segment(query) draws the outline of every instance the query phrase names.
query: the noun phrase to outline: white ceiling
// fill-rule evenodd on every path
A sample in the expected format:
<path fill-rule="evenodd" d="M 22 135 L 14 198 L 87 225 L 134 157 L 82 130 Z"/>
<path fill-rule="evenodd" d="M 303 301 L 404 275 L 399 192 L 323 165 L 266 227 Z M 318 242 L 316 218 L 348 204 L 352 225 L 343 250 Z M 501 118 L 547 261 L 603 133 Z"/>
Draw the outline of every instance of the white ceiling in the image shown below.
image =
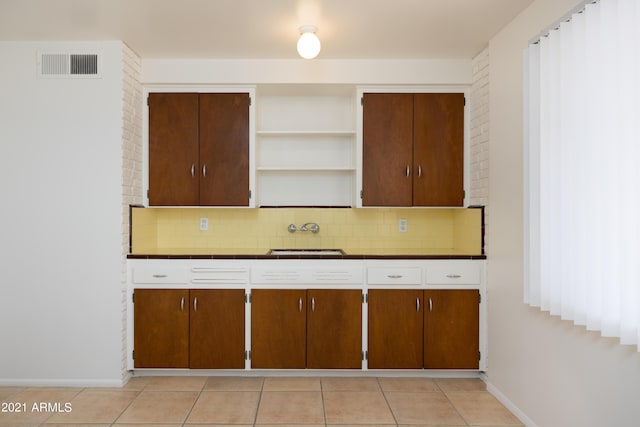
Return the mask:
<path fill-rule="evenodd" d="M 365 58 L 369 59 L 470 58 L 480 51 L 499 30 L 534 0 L 0 0 L 0 40 L 122 40 L 143 58 L 265 58 L 280 59 L 297 58 L 295 46 L 301 25 L 315 25 L 322 44 L 321 59 Z"/>

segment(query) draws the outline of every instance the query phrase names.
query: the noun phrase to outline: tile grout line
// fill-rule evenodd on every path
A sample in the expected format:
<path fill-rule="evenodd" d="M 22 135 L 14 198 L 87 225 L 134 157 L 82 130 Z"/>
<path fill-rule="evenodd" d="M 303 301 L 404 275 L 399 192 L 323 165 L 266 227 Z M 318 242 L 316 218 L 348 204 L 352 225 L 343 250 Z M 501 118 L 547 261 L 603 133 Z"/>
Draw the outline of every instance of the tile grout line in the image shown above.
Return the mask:
<path fill-rule="evenodd" d="M 466 418 L 460 413 L 458 409 L 451 400 L 446 392 L 445 392 L 437 381 L 434 381 L 434 382 L 438 388 L 447 400 L 454 410 L 457 415 L 464 421 L 466 426 L 470 426 L 470 425 Z"/>
<path fill-rule="evenodd" d="M 110 425 L 114 427 L 125 412 L 126 412 L 133 403 L 133 402 L 137 400 L 144 391 L 146 388 L 148 384 L 148 382 L 143 385 L 141 389 L 137 390 L 137 394 L 134 399 L 132 399 L 129 403 L 120 413 L 113 421 Z"/>
<path fill-rule="evenodd" d="M 324 424 L 325 427 L 327 426 L 327 420 L 326 409 L 325 400 L 322 377 L 319 377 L 320 387 L 320 393 L 321 397 L 322 409 Z"/>
<path fill-rule="evenodd" d="M 256 408 L 253 423 L 252 425 L 255 426 L 253 427 L 257 426 L 257 420 L 260 407 L 260 406 L 262 402 L 262 398 L 264 389 L 265 377 L 261 377 L 262 379 L 258 397 L 258 400 Z"/>
<path fill-rule="evenodd" d="M 201 389 L 199 390 L 195 400 L 194 401 L 184 419 L 181 424 L 183 426 L 187 425 L 187 421 L 193 410 L 198 401 L 199 400 L 208 380 L 209 377 L 204 377 L 205 379 Z"/>
<path fill-rule="evenodd" d="M 382 384 L 380 384 L 379 377 L 376 377 L 376 381 L 389 410 L 392 416 L 395 423 L 396 427 L 399 427 L 399 423 L 393 410 L 387 398 L 387 396 L 382 386 Z"/>

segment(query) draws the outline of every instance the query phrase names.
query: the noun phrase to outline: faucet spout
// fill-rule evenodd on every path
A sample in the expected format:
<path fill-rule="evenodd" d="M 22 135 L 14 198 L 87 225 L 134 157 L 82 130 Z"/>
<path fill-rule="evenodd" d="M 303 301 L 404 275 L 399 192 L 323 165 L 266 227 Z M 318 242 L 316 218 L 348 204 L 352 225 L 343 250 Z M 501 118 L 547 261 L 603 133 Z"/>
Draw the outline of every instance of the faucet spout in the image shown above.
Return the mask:
<path fill-rule="evenodd" d="M 317 223 L 309 222 L 310 223 L 305 223 L 300 229 L 300 231 L 310 231 L 313 233 L 318 233 L 320 228 L 318 224 Z"/>
<path fill-rule="evenodd" d="M 293 224 L 289 224 L 288 229 L 289 232 L 292 233 L 299 231 L 303 232 L 310 231 L 315 234 L 316 233 L 318 233 L 320 228 L 318 224 L 313 222 L 309 222 L 304 224 L 300 227 L 299 228 L 297 227 Z"/>

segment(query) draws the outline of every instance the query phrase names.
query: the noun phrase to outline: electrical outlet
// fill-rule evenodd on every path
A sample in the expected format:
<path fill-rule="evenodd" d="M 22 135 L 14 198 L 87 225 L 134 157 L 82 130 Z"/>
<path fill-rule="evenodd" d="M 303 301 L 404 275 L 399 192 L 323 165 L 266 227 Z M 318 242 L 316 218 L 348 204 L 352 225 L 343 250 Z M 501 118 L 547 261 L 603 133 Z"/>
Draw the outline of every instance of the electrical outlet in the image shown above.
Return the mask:
<path fill-rule="evenodd" d="M 208 229 L 208 218 L 200 218 L 200 230 L 203 231 L 207 231 Z"/>
<path fill-rule="evenodd" d="M 407 219 L 399 219 L 398 226 L 399 233 L 400 232 L 407 232 L 407 230 L 408 224 Z"/>

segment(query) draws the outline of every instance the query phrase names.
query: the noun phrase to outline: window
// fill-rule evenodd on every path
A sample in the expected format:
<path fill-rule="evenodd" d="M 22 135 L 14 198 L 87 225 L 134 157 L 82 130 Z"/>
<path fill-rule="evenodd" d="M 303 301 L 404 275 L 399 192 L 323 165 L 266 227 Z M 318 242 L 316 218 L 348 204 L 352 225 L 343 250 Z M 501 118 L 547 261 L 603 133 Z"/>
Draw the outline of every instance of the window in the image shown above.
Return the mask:
<path fill-rule="evenodd" d="M 640 0 L 602 0 L 585 6 L 526 49 L 525 60 L 525 302 L 607 336 L 620 338 L 621 343 L 636 345 L 640 352 Z"/>

